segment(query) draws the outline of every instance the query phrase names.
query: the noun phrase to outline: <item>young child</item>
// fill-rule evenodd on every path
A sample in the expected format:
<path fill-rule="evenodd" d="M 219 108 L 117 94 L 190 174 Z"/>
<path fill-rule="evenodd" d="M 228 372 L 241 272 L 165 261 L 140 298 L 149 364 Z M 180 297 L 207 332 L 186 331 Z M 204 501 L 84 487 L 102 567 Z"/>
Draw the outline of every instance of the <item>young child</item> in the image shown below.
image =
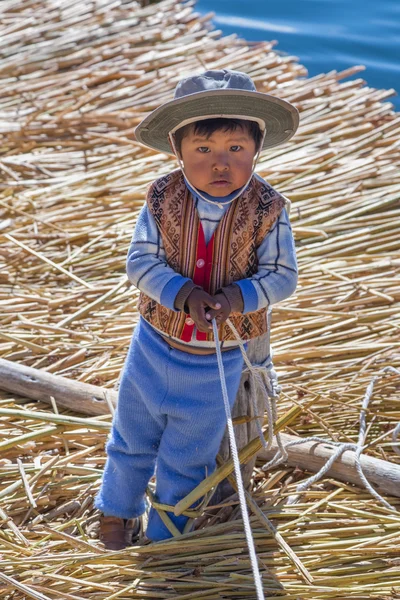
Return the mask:
<path fill-rule="evenodd" d="M 286 101 L 257 91 L 251 79 L 244 73 L 225 69 L 213 70 L 181 80 L 176 87 L 174 99 L 156 109 L 139 124 L 135 131 L 137 140 L 154 149 L 175 154 L 181 167 L 155 180 L 149 187 L 146 201 L 139 215 L 127 257 L 127 272 L 130 280 L 140 291 L 138 307 L 141 316 L 133 334 L 121 377 L 118 402 L 106 447 L 107 458 L 101 487 L 94 504 L 102 512 L 100 538 L 109 549 L 123 549 L 137 537 L 141 515 L 145 512 L 145 491 L 151 477 L 156 473 L 156 500 L 172 507 L 215 470 L 216 458 L 226 425 L 226 419 L 216 356 L 216 342 L 221 346 L 230 406 L 234 404 L 241 377 L 243 359 L 236 339 L 226 321 L 228 316 L 244 342 L 267 332 L 267 307 L 290 296 L 297 285 L 297 263 L 291 227 L 285 205 L 288 200 L 254 172 L 260 151 L 284 143 L 294 135 L 299 123 L 298 110 Z M 173 537 L 156 510 L 151 506 L 146 534 L 148 539 L 154 541 Z M 189 517 L 167 511 L 168 515 L 181 533 Z M 215 318 L 219 332 L 219 342 L 214 339 L 211 320 Z"/>

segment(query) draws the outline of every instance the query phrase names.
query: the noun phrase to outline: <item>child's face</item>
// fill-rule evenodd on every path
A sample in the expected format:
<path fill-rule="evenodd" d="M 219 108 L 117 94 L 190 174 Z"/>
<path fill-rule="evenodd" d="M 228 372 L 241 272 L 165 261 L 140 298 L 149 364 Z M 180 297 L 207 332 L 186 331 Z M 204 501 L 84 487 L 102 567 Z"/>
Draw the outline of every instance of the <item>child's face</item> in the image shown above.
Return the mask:
<path fill-rule="evenodd" d="M 236 130 L 232 131 L 217 130 L 208 138 L 193 133 L 193 128 L 190 128 L 189 133 L 182 139 L 181 148 L 181 157 L 183 161 L 185 173 L 190 183 L 198 189 L 214 196 L 222 197 L 243 186 L 251 176 L 253 159 L 256 152 L 256 146 L 254 140 L 245 128 L 238 126 Z"/>

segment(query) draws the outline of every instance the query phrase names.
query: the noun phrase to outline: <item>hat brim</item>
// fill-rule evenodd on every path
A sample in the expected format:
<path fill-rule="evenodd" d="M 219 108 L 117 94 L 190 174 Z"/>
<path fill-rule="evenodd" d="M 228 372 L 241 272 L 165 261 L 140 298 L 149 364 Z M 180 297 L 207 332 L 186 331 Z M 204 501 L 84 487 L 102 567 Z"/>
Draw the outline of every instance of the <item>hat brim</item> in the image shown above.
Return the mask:
<path fill-rule="evenodd" d="M 299 112 L 293 105 L 282 99 L 261 92 L 224 89 L 226 90 L 212 90 L 194 93 L 165 103 L 150 113 L 135 129 L 136 139 L 141 143 L 152 148 L 169 154 L 173 154 L 168 137 L 169 132 L 176 129 L 180 124 L 189 119 L 203 119 L 208 116 L 235 117 L 261 119 L 265 124 L 266 132 L 262 149 L 270 148 L 286 142 L 294 135 L 299 125 Z"/>

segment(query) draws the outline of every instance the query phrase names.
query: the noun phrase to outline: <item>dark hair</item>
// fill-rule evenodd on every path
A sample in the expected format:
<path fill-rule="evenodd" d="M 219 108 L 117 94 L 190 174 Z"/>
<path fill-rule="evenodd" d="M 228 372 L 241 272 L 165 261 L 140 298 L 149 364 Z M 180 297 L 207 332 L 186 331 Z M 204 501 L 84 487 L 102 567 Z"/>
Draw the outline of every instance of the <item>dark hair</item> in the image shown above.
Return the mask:
<path fill-rule="evenodd" d="M 255 142 L 256 150 L 258 150 L 262 139 L 262 134 L 259 126 L 257 122 L 245 119 L 227 118 L 219 118 L 221 117 L 195 121 L 196 122 L 184 126 L 176 130 L 175 135 L 175 141 L 177 150 L 181 153 L 181 146 L 182 140 L 189 132 L 193 127 L 193 133 L 202 136 L 206 136 L 207 140 L 216 130 L 230 131 L 234 131 L 239 127 L 245 129 Z"/>

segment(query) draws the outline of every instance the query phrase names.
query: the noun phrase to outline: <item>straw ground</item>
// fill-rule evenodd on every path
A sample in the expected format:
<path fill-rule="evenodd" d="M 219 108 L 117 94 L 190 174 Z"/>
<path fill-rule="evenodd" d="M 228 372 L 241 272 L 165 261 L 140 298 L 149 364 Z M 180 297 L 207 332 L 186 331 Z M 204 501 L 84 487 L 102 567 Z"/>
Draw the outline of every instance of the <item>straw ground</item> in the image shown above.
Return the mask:
<path fill-rule="evenodd" d="M 133 129 L 146 113 L 171 97 L 178 78 L 194 71 L 225 67 L 247 71 L 260 89 L 293 102 L 302 114 L 298 134 L 284 146 L 264 152 L 256 171 L 292 201 L 291 219 L 296 240 L 300 275 L 296 295 L 274 307 L 272 326 L 274 361 L 282 388 L 280 416 L 299 398 L 315 401 L 286 431 L 300 436 L 317 435 L 338 441 L 356 441 L 360 403 L 371 377 L 384 366 L 399 366 L 400 232 L 400 117 L 388 100 L 396 91 L 372 89 L 360 75 L 363 65 L 310 77 L 297 58 L 275 49 L 276 41 L 251 44 L 233 35 L 224 37 L 210 25 L 210 15 L 201 18 L 192 4 L 168 0 L 150 6 L 131 1 L 94 3 L 3 0 L 0 9 L 0 130 L 1 135 L 0 358 L 115 390 L 137 316 L 137 291 L 125 277 L 125 255 L 148 182 L 177 166 L 170 156 L 155 153 L 135 142 Z M 4 392 L 0 393 L 0 408 L 25 410 L 24 415 L 1 415 L 0 460 L 0 591 L 5 599 L 205 598 L 254 598 L 254 588 L 237 497 L 207 511 L 197 531 L 167 542 L 135 547 L 118 553 L 104 552 L 97 540 L 97 517 L 92 505 L 105 461 L 104 444 L 112 415 L 93 418 Z M 266 595 L 284 598 L 394 598 L 400 595 L 399 549 L 400 515 L 379 505 L 366 491 L 328 478 L 313 486 L 295 506 L 286 505 L 286 499 L 308 474 L 290 466 L 263 473 L 260 462 L 255 472 L 252 498 L 311 573 L 314 584 L 308 584 L 254 513 L 251 519 Z M 368 415 L 368 455 L 400 463 L 389 434 L 400 420 L 400 377 L 390 373 L 377 384 Z M 60 416 L 49 422 L 36 417 L 37 410 Z M 88 419 L 71 423 L 67 415 Z M 399 498 L 389 498 L 391 504 L 399 508 Z"/>

